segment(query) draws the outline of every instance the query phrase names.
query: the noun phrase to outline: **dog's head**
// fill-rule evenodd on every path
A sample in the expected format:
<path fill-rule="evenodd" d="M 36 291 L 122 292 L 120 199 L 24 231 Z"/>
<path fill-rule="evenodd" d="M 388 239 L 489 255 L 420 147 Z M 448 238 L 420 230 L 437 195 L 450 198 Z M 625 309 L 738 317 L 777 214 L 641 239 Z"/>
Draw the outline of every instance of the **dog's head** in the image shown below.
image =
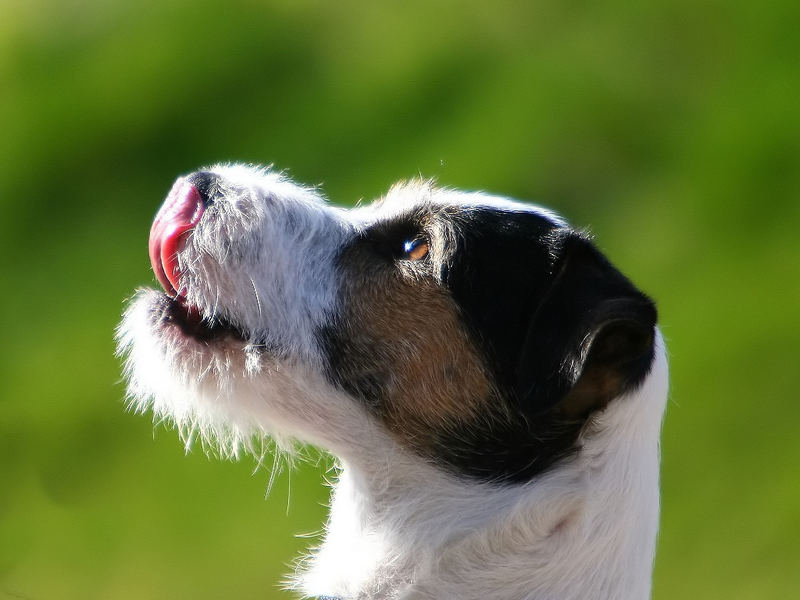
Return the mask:
<path fill-rule="evenodd" d="M 149 406 L 180 424 L 244 439 L 261 430 L 318 443 L 347 458 L 374 452 L 386 441 L 457 476 L 507 482 L 528 480 L 576 450 L 587 423 L 610 403 L 641 384 L 653 362 L 656 313 L 653 303 L 608 262 L 587 237 L 547 210 L 479 193 L 456 192 L 422 181 L 395 186 L 385 197 L 367 206 L 346 210 L 328 206 L 316 191 L 296 185 L 275 172 L 227 165 L 178 179 L 151 229 L 150 252 L 154 270 L 165 291 L 141 290 L 129 307 L 119 333 L 120 348 L 126 354 L 130 393 L 139 407 Z"/>

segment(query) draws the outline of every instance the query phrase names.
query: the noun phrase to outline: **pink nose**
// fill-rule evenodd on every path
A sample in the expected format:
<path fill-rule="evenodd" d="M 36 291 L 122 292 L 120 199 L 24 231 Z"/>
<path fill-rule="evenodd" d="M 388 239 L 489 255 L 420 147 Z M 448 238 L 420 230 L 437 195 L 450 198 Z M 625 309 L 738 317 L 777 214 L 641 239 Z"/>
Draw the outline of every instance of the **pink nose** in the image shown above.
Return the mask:
<path fill-rule="evenodd" d="M 152 267 L 159 282 L 167 293 L 174 297 L 181 295 L 180 274 L 177 255 L 182 243 L 199 222 L 206 208 L 207 200 L 194 184 L 187 178 L 178 178 L 157 214 L 151 228 L 149 242 L 149 253 Z"/>

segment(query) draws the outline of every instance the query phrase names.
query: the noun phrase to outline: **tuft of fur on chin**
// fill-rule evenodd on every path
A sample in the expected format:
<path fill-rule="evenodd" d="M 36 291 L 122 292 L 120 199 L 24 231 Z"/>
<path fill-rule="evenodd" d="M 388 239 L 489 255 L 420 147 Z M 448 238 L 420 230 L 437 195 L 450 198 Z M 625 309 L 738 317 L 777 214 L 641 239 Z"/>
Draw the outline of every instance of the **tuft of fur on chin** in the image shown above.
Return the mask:
<path fill-rule="evenodd" d="M 141 288 L 130 301 L 116 334 L 117 353 L 123 360 L 129 408 L 137 412 L 152 411 L 154 422 L 174 424 L 188 448 L 196 438 L 225 457 L 234 458 L 249 452 L 260 461 L 265 437 L 271 438 L 277 448 L 290 457 L 296 454 L 296 440 L 325 448 L 340 456 L 360 456 L 373 450 L 378 436 L 382 442 L 386 436 L 375 427 L 373 418 L 327 381 L 324 374 L 299 359 L 276 354 L 263 346 L 234 337 L 214 339 L 212 343 L 206 343 L 182 334 L 179 329 L 163 322 L 159 307 L 164 305 L 163 293 Z"/>
<path fill-rule="evenodd" d="M 272 439 L 279 450 L 289 451 L 294 447 L 291 439 L 252 417 L 243 404 L 258 402 L 258 378 L 271 368 L 259 346 L 232 339 L 209 345 L 185 337 L 163 327 L 153 309 L 161 293 L 150 289 L 140 289 L 131 300 L 121 323 L 116 330 L 117 356 L 123 359 L 123 372 L 127 385 L 127 408 L 137 413 L 152 411 L 154 422 L 174 425 L 188 451 L 196 440 L 207 450 L 212 449 L 222 457 L 236 459 L 245 451 L 260 460 L 264 455 L 266 438 Z"/>

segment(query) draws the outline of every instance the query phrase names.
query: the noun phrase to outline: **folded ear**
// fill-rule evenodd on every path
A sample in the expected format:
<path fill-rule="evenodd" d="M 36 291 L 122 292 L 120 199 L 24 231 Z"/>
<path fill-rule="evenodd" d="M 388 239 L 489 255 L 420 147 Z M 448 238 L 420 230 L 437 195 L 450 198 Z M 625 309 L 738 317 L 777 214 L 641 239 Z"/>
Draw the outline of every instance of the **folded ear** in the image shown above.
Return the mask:
<path fill-rule="evenodd" d="M 612 400 L 638 384 L 648 371 L 653 358 L 654 330 L 653 326 L 644 321 L 628 317 L 621 317 L 606 322 L 600 325 L 589 341 L 577 380 L 556 406 L 560 413 L 570 418 L 580 418 L 604 407 Z"/>
<path fill-rule="evenodd" d="M 534 416 L 556 411 L 558 415 L 571 420 L 585 419 L 590 413 L 603 408 L 612 400 L 640 383 L 649 371 L 653 356 L 656 311 L 652 301 L 639 291 L 584 237 L 575 235 L 564 241 L 559 269 L 547 294 L 533 311 L 517 365 L 516 390 L 517 398 L 526 414 Z"/>

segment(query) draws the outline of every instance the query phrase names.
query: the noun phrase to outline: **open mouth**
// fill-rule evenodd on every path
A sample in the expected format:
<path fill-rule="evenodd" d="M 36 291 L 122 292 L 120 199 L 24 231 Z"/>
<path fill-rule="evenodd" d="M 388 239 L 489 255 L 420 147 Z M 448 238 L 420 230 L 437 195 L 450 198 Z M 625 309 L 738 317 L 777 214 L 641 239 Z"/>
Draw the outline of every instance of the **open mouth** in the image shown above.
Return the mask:
<path fill-rule="evenodd" d="M 178 328 L 185 336 L 193 338 L 198 341 L 206 343 L 223 338 L 230 338 L 245 342 L 247 337 L 241 330 L 221 317 L 205 318 L 196 307 L 191 306 L 181 297 L 174 298 L 163 293 L 158 316 L 161 323 Z"/>
<path fill-rule="evenodd" d="M 244 341 L 245 337 L 243 332 L 219 316 L 207 317 L 196 307 L 189 304 L 186 300 L 179 266 L 178 253 L 201 219 L 209 202 L 207 196 L 190 179 L 181 178 L 176 181 L 156 216 L 150 231 L 149 252 L 152 268 L 164 291 L 157 315 L 162 323 L 176 326 L 186 335 L 204 343 L 224 337 L 230 337 Z"/>

